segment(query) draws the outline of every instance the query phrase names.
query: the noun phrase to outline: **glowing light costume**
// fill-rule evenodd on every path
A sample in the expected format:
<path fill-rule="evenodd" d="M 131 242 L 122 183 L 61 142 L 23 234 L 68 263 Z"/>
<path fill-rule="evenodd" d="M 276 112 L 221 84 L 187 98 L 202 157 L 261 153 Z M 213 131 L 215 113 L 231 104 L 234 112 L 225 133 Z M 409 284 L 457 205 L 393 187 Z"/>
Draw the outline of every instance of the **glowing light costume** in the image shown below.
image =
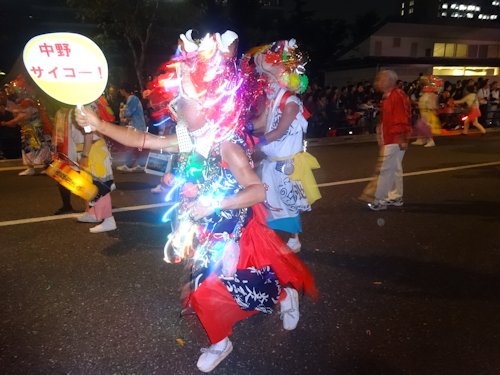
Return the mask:
<path fill-rule="evenodd" d="M 177 137 L 180 151 L 179 171 L 167 200 L 177 192 L 179 200 L 165 215 L 165 219 L 174 221 L 174 228 L 165 247 L 165 261 L 173 263 L 184 261 L 191 265 L 192 274 L 191 291 L 186 302 L 191 304 L 207 333 L 211 342 L 216 343 L 231 334 L 232 326 L 238 321 L 258 312 L 270 313 L 281 296 L 281 286 L 291 285 L 296 289 L 303 289 L 310 295 L 316 294 L 313 278 L 303 263 L 285 246 L 280 238 L 265 224 L 265 208 L 260 204 L 247 208 L 228 210 L 215 209 L 215 213 L 196 221 L 189 214 L 189 204 L 198 201 L 217 208 L 221 200 L 238 193 L 243 189 L 221 155 L 221 147 L 228 142 L 235 144 L 242 148 L 248 159 L 248 163 L 252 165 L 252 139 L 244 130 L 244 114 L 248 105 L 245 101 L 244 87 L 233 58 L 228 53 L 227 47 L 237 36 L 231 32 L 206 36 L 200 41 L 192 40 L 190 31 L 181 36 L 181 41 L 177 56 L 168 64 L 176 66 L 176 75 L 161 76 L 161 82 L 154 84 L 155 90 L 177 91 L 181 97 L 196 101 L 202 106 L 206 122 L 201 129 L 190 132 L 184 124 L 185 119 L 177 118 Z M 175 116 L 176 98 L 169 106 Z M 158 95 L 165 98 L 169 95 Z"/>

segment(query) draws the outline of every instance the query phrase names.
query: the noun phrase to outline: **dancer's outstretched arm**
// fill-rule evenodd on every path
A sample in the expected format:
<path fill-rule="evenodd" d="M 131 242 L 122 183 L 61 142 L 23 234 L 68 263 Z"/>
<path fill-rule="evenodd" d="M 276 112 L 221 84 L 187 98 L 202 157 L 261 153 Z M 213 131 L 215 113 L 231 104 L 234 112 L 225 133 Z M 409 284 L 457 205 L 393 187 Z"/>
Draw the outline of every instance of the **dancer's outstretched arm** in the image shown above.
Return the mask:
<path fill-rule="evenodd" d="M 124 127 L 101 120 L 95 112 L 88 108 L 75 109 L 75 117 L 79 126 L 84 128 L 88 125 L 94 131 L 98 132 L 126 146 L 133 147 L 166 151 L 171 152 L 178 152 L 178 144 L 176 135 L 157 136 L 146 132 L 139 132 L 130 127 Z"/>

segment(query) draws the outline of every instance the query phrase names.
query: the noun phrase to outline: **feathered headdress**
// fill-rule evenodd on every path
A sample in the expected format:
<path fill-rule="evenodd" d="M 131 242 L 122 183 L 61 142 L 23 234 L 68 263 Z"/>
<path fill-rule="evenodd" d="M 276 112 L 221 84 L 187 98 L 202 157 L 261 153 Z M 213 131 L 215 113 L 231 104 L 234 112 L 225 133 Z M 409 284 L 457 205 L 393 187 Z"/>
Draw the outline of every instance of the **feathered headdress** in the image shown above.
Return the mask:
<path fill-rule="evenodd" d="M 422 86 L 422 91 L 425 92 L 429 92 L 440 93 L 442 90 L 444 85 L 443 80 L 433 75 L 429 75 L 425 76 L 422 76 L 421 80 Z"/>
<path fill-rule="evenodd" d="M 173 116 L 176 117 L 176 100 L 183 97 L 194 100 L 200 105 L 207 121 L 217 133 L 218 137 L 222 137 L 235 130 L 239 125 L 240 112 L 242 107 L 238 93 L 241 86 L 242 80 L 235 64 L 235 46 L 238 38 L 237 34 L 229 30 L 222 34 L 207 34 L 201 39 L 193 39 L 191 29 L 184 34 L 180 35 L 177 51 L 174 57 L 164 65 L 165 74 L 158 77 L 152 85 L 154 90 L 148 91 L 147 95 L 155 95 L 154 91 L 161 90 L 161 94 L 156 93 L 156 98 L 160 97 L 170 102 L 168 107 Z"/>
<path fill-rule="evenodd" d="M 245 55 L 242 69 L 246 69 L 252 65 L 255 65 L 257 71 L 275 79 L 284 88 L 295 93 L 303 93 L 306 89 L 308 85 L 308 78 L 305 72 L 305 66 L 309 60 L 308 56 L 299 49 L 295 39 L 277 41 L 270 44 L 252 48 Z"/>

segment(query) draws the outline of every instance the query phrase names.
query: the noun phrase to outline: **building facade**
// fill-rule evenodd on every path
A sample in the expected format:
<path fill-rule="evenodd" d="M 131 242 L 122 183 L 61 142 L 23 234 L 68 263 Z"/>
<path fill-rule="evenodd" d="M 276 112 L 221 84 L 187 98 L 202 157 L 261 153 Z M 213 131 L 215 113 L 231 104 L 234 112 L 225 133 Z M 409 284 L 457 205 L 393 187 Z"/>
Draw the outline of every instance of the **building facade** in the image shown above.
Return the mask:
<path fill-rule="evenodd" d="M 400 3 L 400 8 L 399 13 L 401 17 L 408 19 L 421 20 L 444 19 L 454 19 L 471 20 L 483 22 L 498 22 L 500 14 L 500 0 L 460 0 L 456 1 L 444 0 L 405 0 Z"/>
<path fill-rule="evenodd" d="M 500 80 L 500 27 L 490 24 L 485 24 L 481 27 L 449 23 L 436 24 L 405 22 L 386 22 L 369 36 L 355 44 L 338 56 L 325 73 L 325 85 L 342 85 L 372 79 L 380 69 L 391 69 L 396 71 L 402 80 L 411 81 L 415 79 L 421 74 L 433 74 L 445 79 L 453 81 L 467 77 L 475 78 L 480 77 L 490 78 Z"/>

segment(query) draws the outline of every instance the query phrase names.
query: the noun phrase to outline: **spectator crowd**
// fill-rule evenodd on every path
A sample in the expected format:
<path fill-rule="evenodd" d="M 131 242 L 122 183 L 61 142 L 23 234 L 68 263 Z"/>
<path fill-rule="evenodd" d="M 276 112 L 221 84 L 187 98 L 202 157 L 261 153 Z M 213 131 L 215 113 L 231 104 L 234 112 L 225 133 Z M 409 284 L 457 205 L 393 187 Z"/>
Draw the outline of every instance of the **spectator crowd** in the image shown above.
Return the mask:
<path fill-rule="evenodd" d="M 340 87 L 334 86 L 322 87 L 313 83 L 302 96 L 304 104 L 311 115 L 309 119 L 308 138 L 314 138 L 354 134 L 374 133 L 376 128 L 379 104 L 382 95 L 375 90 L 371 82 L 366 80 Z M 448 81 L 444 82 L 443 90 L 439 94 L 439 106 L 438 115 L 443 129 L 460 129 L 463 125 L 462 115 L 466 111 L 463 107 L 454 105 L 453 100 L 458 100 L 466 95 L 466 87 L 473 85 L 480 105 L 481 115 L 479 122 L 486 127 L 500 126 L 499 97 L 499 82 L 482 78 L 458 80 L 454 83 Z M 399 80 L 397 85 L 410 96 L 414 124 L 418 116 L 418 102 L 423 85 L 421 76 L 411 82 Z"/>

